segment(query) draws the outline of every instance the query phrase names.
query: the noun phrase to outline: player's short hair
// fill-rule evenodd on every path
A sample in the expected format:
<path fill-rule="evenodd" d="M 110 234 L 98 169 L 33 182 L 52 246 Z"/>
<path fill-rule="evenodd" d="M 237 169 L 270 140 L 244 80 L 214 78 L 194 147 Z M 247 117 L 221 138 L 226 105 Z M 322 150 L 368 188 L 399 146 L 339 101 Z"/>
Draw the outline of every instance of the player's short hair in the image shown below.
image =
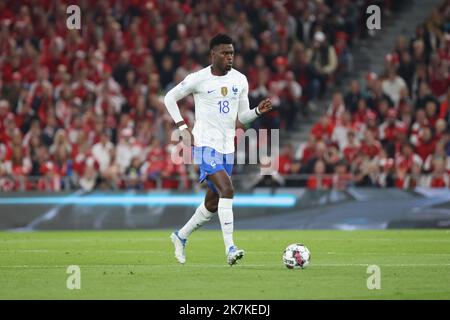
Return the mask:
<path fill-rule="evenodd" d="M 233 42 L 232 38 L 227 35 L 219 33 L 220 34 L 215 35 L 210 41 L 210 45 L 209 46 L 211 51 L 215 46 L 222 44 L 233 44 Z"/>

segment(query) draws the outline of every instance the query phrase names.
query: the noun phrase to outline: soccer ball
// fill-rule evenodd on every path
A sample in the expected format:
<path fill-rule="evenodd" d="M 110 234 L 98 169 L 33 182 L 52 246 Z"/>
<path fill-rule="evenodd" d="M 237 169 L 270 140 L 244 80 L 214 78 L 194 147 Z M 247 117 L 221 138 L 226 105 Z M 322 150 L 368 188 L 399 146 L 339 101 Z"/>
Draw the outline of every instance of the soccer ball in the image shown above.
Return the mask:
<path fill-rule="evenodd" d="M 283 257 L 283 262 L 287 268 L 292 269 L 302 269 L 306 268 L 309 264 L 311 259 L 311 255 L 309 249 L 305 245 L 296 243 L 290 245 L 284 250 Z"/>

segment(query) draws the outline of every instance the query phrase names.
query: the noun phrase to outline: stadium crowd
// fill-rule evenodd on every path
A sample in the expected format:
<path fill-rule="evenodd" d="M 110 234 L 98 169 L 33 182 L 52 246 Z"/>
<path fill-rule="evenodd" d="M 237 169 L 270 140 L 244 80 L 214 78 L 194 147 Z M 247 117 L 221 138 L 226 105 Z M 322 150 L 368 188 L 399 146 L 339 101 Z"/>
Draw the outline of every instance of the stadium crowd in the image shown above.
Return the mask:
<path fill-rule="evenodd" d="M 277 110 L 255 121 L 253 128 L 294 130 L 298 114 L 308 118 L 308 105 L 327 90 L 341 73 L 352 71 L 351 48 L 354 40 L 367 32 L 363 18 L 366 2 L 312 0 L 292 1 L 217 1 L 103 0 L 94 2 L 80 1 L 82 16 L 82 30 L 69 30 L 66 25 L 68 3 L 61 1 L 9 1 L 0 1 L 0 190 L 26 190 L 59 191 L 67 188 L 110 189 L 189 188 L 196 175 L 195 167 L 174 164 L 169 157 L 176 143 L 169 140 L 174 126 L 162 102 L 164 94 L 188 74 L 208 64 L 208 41 L 214 34 L 222 32 L 232 35 L 235 41 L 235 68 L 248 75 L 251 106 L 269 95 Z M 447 176 L 449 145 L 448 125 L 450 93 L 448 89 L 450 42 L 444 21 L 449 18 L 450 5 L 436 11 L 426 24 L 420 25 L 412 39 L 399 39 L 394 52 L 386 56 L 387 75 L 369 74 L 365 89 L 354 81 L 348 94 L 336 93 L 328 112 L 313 129 L 309 141 L 299 146 L 286 146 L 280 157 L 280 174 L 315 173 L 305 184 L 312 189 L 348 184 L 404 187 L 414 185 L 409 173 L 429 173 L 427 184 L 440 187 L 449 185 Z M 178 103 L 186 121 L 191 127 L 194 120 L 192 97 Z M 378 1 L 388 10 L 393 1 Z M 331 174 L 334 178 L 318 178 L 322 174 Z M 443 177 L 437 183 L 435 177 Z"/>
<path fill-rule="evenodd" d="M 312 189 L 344 188 L 350 185 L 378 187 L 393 187 L 409 189 L 417 187 L 448 188 L 450 184 L 450 107 L 450 1 L 446 1 L 443 6 L 435 9 L 427 21 L 417 26 L 414 35 L 410 38 L 399 36 L 392 51 L 385 56 L 385 73 L 378 75 L 372 72 L 368 72 L 363 88 L 357 81 L 352 81 L 348 90 L 345 94 L 338 92 L 334 94 L 327 111 L 311 129 L 309 140 L 294 148 L 287 146 L 283 151 L 280 161 L 281 175 L 292 174 L 310 174 L 309 178 L 299 184 L 298 181 L 286 182 L 291 185 L 302 185 Z M 277 185 L 281 181 L 271 181 Z"/>

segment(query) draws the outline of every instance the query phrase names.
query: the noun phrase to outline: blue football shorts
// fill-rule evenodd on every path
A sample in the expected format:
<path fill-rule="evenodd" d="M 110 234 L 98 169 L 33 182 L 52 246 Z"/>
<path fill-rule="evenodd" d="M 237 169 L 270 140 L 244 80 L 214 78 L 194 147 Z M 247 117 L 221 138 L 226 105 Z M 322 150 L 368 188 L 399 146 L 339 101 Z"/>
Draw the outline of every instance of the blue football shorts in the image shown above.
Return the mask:
<path fill-rule="evenodd" d="M 210 147 L 204 146 L 200 147 L 194 146 L 193 149 L 193 162 L 198 165 L 200 170 L 199 181 L 201 183 L 206 180 L 208 186 L 214 193 L 219 193 L 213 183 L 208 179 L 208 175 L 211 175 L 221 170 L 225 170 L 229 177 L 231 176 L 233 168 L 234 162 L 234 153 L 223 154 Z"/>

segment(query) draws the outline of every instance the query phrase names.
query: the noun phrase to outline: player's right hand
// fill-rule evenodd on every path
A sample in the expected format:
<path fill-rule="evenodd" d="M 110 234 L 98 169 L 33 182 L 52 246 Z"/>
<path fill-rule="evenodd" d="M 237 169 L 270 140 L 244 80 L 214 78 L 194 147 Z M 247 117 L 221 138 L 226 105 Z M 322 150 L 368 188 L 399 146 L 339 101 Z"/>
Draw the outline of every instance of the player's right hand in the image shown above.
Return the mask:
<path fill-rule="evenodd" d="M 194 146 L 194 137 L 190 129 L 188 128 L 184 128 L 186 129 L 181 130 L 181 135 L 183 144 L 188 147 Z"/>

